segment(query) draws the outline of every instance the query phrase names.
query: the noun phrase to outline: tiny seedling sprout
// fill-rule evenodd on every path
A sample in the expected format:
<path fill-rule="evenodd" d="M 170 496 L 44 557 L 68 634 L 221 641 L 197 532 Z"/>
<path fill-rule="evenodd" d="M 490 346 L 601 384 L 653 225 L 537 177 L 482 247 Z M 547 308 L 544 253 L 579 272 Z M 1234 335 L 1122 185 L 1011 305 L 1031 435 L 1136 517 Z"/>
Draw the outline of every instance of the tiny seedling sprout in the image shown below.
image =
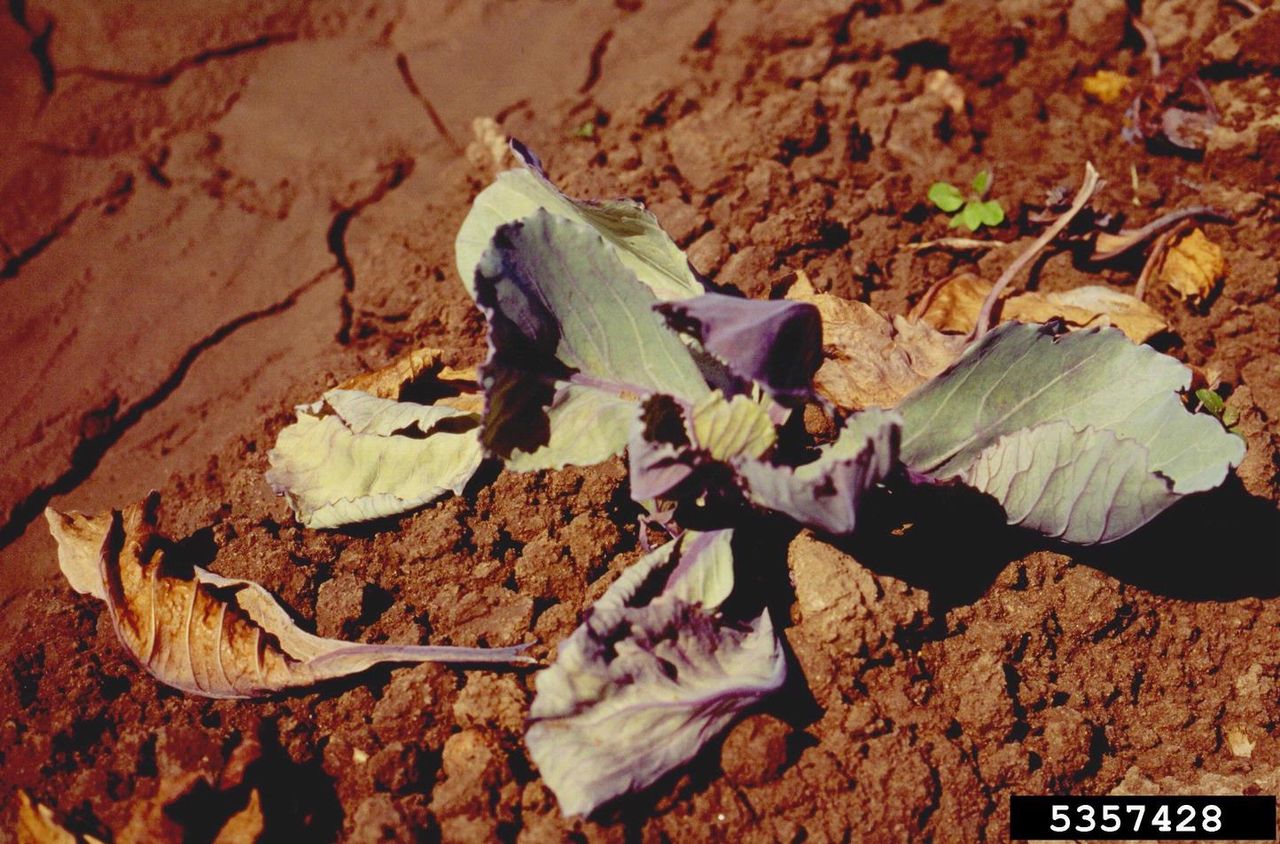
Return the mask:
<path fill-rule="evenodd" d="M 971 182 L 971 193 L 967 196 L 953 184 L 946 182 L 935 182 L 928 191 L 928 198 L 942 211 L 953 214 L 949 227 L 965 226 L 969 231 L 976 231 L 984 225 L 993 226 L 1001 224 L 1006 217 L 1000 201 L 984 199 L 991 186 L 992 175 L 990 170 L 981 170 Z"/>

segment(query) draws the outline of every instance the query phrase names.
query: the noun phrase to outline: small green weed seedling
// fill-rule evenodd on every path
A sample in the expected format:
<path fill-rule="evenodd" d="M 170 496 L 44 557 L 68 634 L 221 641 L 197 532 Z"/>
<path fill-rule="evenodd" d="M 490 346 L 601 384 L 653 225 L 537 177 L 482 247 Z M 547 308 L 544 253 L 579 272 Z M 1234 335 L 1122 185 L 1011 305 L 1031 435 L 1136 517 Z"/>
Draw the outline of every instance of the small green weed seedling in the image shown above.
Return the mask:
<path fill-rule="evenodd" d="M 1227 430 L 1231 431 L 1239 421 L 1237 412 L 1226 407 L 1224 398 L 1215 391 L 1205 388 L 1195 390 L 1195 396 L 1199 401 L 1203 410 L 1219 419 Z"/>
<path fill-rule="evenodd" d="M 1005 217 L 1004 209 L 998 200 L 986 200 L 985 197 L 991 185 L 991 171 L 982 169 L 971 182 L 972 193 L 966 197 L 956 186 L 946 182 L 935 182 L 928 191 L 928 198 L 942 211 L 954 214 L 950 222 L 950 227 L 964 226 L 971 231 L 977 231 L 982 225 L 993 226 L 998 225 L 1004 221 Z"/>

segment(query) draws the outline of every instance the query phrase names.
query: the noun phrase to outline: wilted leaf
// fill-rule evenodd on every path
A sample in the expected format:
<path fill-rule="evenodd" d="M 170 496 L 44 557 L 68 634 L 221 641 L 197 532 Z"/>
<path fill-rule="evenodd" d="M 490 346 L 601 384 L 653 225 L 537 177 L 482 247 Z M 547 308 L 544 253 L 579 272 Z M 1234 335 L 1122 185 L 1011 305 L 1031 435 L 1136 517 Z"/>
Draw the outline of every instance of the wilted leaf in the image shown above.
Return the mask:
<path fill-rule="evenodd" d="M 689 534 L 645 556 L 625 572 L 589 611 L 583 624 L 560 645 L 556 663 L 539 674 L 526 740 L 530 755 L 566 815 L 585 815 L 613 797 L 647 787 L 667 772 L 692 758 L 703 744 L 725 728 L 740 711 L 783 684 L 787 665 L 767 612 L 748 624 L 733 623 L 715 610 L 732 589 L 730 530 L 707 534 Z"/>
<path fill-rule="evenodd" d="M 1244 456 L 1244 444 L 1210 416 L 1189 414 L 1177 395 L 1191 384 L 1191 371 L 1173 359 L 1130 341 L 1114 329 L 1090 329 L 1058 335 L 1055 327 L 1007 323 L 982 336 L 951 368 L 905 399 L 899 407 L 903 417 L 902 460 L 915 475 L 941 481 L 959 479 L 998 498 L 1012 522 L 1076 543 L 1110 542 L 1134 531 L 1182 496 L 1216 487 Z"/>
<path fill-rule="evenodd" d="M 301 523 L 311 528 L 329 528 L 397 514 L 419 507 L 449 492 L 459 493 L 482 462 L 478 415 L 441 404 L 431 405 L 394 401 L 354 390 L 330 389 L 318 402 L 296 407 L 298 421 L 282 430 L 268 456 L 272 467 L 265 477 L 277 494 L 285 495 Z"/>
<path fill-rule="evenodd" d="M 51 809 L 44 805 L 34 802 L 24 790 L 18 788 L 17 793 L 18 804 L 17 817 L 17 844 L 102 844 L 101 840 L 89 835 L 79 836 L 72 833 L 57 822 Z"/>
<path fill-rule="evenodd" d="M 1098 285 L 1089 285 L 1062 292 L 1027 292 L 1012 296 L 997 305 L 998 321 L 1045 322 L 1058 317 L 1073 327 L 1112 325 L 1120 329 L 1134 342 L 1142 342 L 1167 329 L 1168 325 L 1158 312 L 1133 296 Z M 921 314 L 922 319 L 941 330 L 967 334 L 973 329 L 983 302 L 992 289 L 992 284 L 973 274 L 961 273 L 944 281 L 932 291 Z"/>
<path fill-rule="evenodd" d="M 662 395 L 645 402 L 640 423 L 634 430 L 628 447 L 632 496 L 639 501 L 660 497 L 688 499 L 721 496 L 735 491 L 755 505 L 787 515 L 803 525 L 839 535 L 852 532 L 860 499 L 867 489 L 886 478 L 896 465 L 900 423 L 896 414 L 874 409 L 850 416 L 834 442 L 819 447 L 810 462 L 798 465 L 776 463 L 767 456 L 777 434 L 765 407 L 742 395 L 728 401 L 718 392 L 691 408 Z"/>
<path fill-rule="evenodd" d="M 632 430 L 628 451 L 632 497 L 639 501 L 674 495 L 677 488 L 701 468 L 716 464 L 735 466 L 742 461 L 760 458 L 776 441 L 776 431 L 766 406 L 747 396 L 739 395 L 728 401 L 718 390 L 691 407 L 664 395 L 653 396 L 642 405 L 640 422 Z M 699 488 L 689 492 L 694 495 L 703 491 Z M 718 474 L 715 481 L 723 481 L 723 474 Z"/>
<path fill-rule="evenodd" d="M 1190 234 L 1176 242 L 1166 255 L 1159 277 L 1167 283 L 1185 299 L 1198 303 L 1209 296 L 1225 272 L 1225 261 L 1222 249 L 1207 238 L 1201 229 L 1196 228 Z"/>
<path fill-rule="evenodd" d="M 528 217 L 539 210 L 589 226 L 611 246 L 617 260 L 660 300 L 680 299 L 701 294 L 705 290 L 692 271 L 684 254 L 662 229 L 655 216 L 640 203 L 625 199 L 599 202 L 573 199 L 565 195 L 548 180 L 539 160 L 524 146 L 513 141 L 512 148 L 525 164 L 525 169 L 502 172 L 494 182 L 477 196 L 457 236 L 456 258 L 459 275 L 468 292 L 476 299 L 475 273 L 496 232 L 502 226 Z"/>
<path fill-rule="evenodd" d="M 822 321 L 824 361 L 813 379 L 818 393 L 845 410 L 894 406 L 907 394 L 952 363 L 966 344 L 963 338 L 944 334 L 923 322 L 913 322 L 899 315 L 890 321 L 862 302 L 848 300 L 826 293 L 817 293 L 803 273 L 799 275 L 786 294 L 788 299 L 810 303 L 818 309 Z"/>
<path fill-rule="evenodd" d="M 885 479 L 897 465 L 901 421 L 896 413 L 873 408 L 850 417 L 834 442 L 820 448 L 817 460 L 798 466 L 777 465 L 760 460 L 740 460 L 736 465 L 747 499 L 760 506 L 783 513 L 805 526 L 839 535 L 853 533 L 860 498 L 869 488 Z"/>
<path fill-rule="evenodd" d="M 740 379 L 756 382 L 777 399 L 800 398 L 811 394 L 813 376 L 822 361 L 822 323 L 817 309 L 810 304 L 794 301 L 754 300 L 709 293 L 697 297 L 656 305 L 671 328 L 691 337 Z"/>
<path fill-rule="evenodd" d="M 587 466 L 623 449 L 634 408 L 643 396 L 660 392 L 695 401 L 710 392 L 688 349 L 652 308 L 657 301 L 592 227 L 538 210 L 529 218 L 501 227 L 477 269 L 477 302 L 488 318 L 490 354 L 480 370 L 486 405 L 481 439 L 486 449 L 517 469 L 556 468 L 569 464 Z M 571 425 L 586 438 L 571 438 L 564 435 Z"/>
<path fill-rule="evenodd" d="M 132 656 L 157 679 L 180 690 L 209 697 L 228 698 L 256 697 L 358 673 L 377 664 L 391 662 L 445 662 L 508 663 L 526 661 L 518 647 L 486 649 L 480 648 L 361 644 L 322 638 L 301 630 L 270 593 L 252 581 L 225 578 L 171 556 L 172 545 L 156 531 L 155 516 L 159 496 L 153 495 L 140 504 L 112 513 L 107 521 L 49 510 L 45 512 L 59 545 L 60 560 L 80 561 L 96 556 L 100 582 L 86 593 L 104 596 L 119 639 Z M 77 525 L 76 531 L 65 530 L 68 521 Z"/>
<path fill-rule="evenodd" d="M 1105 104 L 1113 103 L 1120 98 L 1128 88 L 1130 83 L 1130 78 L 1118 72 L 1107 70 L 1100 70 L 1082 80 L 1082 86 L 1084 93 Z"/>

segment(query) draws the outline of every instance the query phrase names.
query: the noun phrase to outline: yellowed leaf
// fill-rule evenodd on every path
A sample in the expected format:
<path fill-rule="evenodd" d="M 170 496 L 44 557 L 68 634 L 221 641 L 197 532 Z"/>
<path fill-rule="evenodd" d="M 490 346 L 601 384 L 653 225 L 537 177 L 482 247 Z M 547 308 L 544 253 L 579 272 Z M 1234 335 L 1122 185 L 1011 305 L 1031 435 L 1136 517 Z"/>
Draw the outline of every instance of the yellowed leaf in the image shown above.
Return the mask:
<path fill-rule="evenodd" d="M 1071 327 L 1111 325 L 1122 330 L 1132 341 L 1140 343 L 1168 328 L 1167 323 L 1157 311 L 1131 295 L 1099 285 L 1090 285 L 1066 291 L 1049 293 L 1027 292 L 1012 296 L 1000 303 L 997 311 L 999 321 L 1045 322 L 1059 317 Z M 922 319 L 940 330 L 967 333 L 974 327 L 982 304 L 992 288 L 991 284 L 973 274 L 960 274 L 945 281 L 933 291 L 921 315 Z"/>
<path fill-rule="evenodd" d="M 1082 80 L 1082 86 L 1084 93 L 1103 103 L 1109 104 L 1116 101 L 1123 95 L 1130 85 L 1130 78 L 1118 72 L 1107 70 L 1100 70 Z"/>
<path fill-rule="evenodd" d="M 17 822 L 17 844 L 88 844 L 102 844 L 100 840 L 92 836 L 77 836 L 57 822 L 51 809 L 32 800 L 24 790 L 18 789 L 17 794 L 18 801 Z"/>
<path fill-rule="evenodd" d="M 112 513 L 106 519 L 46 512 L 51 525 L 77 523 L 82 528 L 72 531 L 53 529 L 61 558 L 78 560 L 97 555 L 100 588 L 83 591 L 104 595 L 119 639 L 132 656 L 161 682 L 187 692 L 210 697 L 232 698 L 255 697 L 357 673 L 382 662 L 441 662 L 506 663 L 524 661 L 517 648 L 473 648 L 351 643 L 314 636 L 298 627 L 270 593 L 252 581 L 225 578 L 169 555 L 173 545 L 156 531 L 155 512 L 160 498 L 154 493 L 143 502 Z"/>
<path fill-rule="evenodd" d="M 1208 297 L 1225 272 L 1225 261 L 1222 249 L 1208 238 L 1201 229 L 1197 228 L 1172 246 L 1165 258 L 1158 277 L 1167 283 L 1185 299 L 1198 302 Z"/>
<path fill-rule="evenodd" d="M 261 808 L 258 790 L 253 788 L 250 793 L 247 805 L 227 820 L 214 840 L 213 844 L 255 844 L 260 840 L 265 827 L 265 822 Z"/>
<path fill-rule="evenodd" d="M 802 272 L 787 292 L 787 299 L 811 303 L 819 310 L 823 327 L 824 362 L 813 379 L 818 392 L 841 408 L 848 410 L 872 407 L 893 407 L 908 393 L 943 370 L 958 357 L 966 342 L 961 337 L 943 334 L 932 326 L 899 316 L 890 321 L 866 304 L 816 291 Z"/>

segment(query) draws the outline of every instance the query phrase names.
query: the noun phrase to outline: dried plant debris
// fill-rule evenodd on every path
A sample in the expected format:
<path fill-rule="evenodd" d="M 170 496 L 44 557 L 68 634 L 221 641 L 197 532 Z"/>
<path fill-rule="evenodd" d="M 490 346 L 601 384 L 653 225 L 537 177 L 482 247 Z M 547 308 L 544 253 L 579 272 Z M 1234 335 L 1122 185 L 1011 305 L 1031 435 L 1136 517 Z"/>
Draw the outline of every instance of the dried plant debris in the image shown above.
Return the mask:
<path fill-rule="evenodd" d="M 724 729 L 744 709 L 783 685 L 787 663 L 767 612 L 743 623 L 729 618 L 719 609 L 732 590 L 731 530 L 703 534 L 689 533 L 645 556 L 626 571 L 591 608 L 581 626 L 560 645 L 556 662 L 539 675 L 526 740 L 530 755 L 566 815 L 584 815 L 617 796 L 647 787 L 667 772 L 691 759 L 702 745 Z"/>
<path fill-rule="evenodd" d="M 296 407 L 297 421 L 281 431 L 268 457 L 272 467 L 266 477 L 275 492 L 286 497 L 301 524 L 314 528 L 331 528 L 403 513 L 428 503 L 447 493 L 459 494 L 481 463 L 483 455 L 479 444 L 480 400 L 474 374 L 443 366 L 441 350 L 422 349 L 411 351 L 384 368 L 358 376 L 325 393 L 317 402 Z M 408 400 L 415 395 L 430 396 L 431 405 Z"/>
<path fill-rule="evenodd" d="M 1133 296 L 1101 285 L 1088 285 L 1066 291 L 1043 293 L 1035 291 L 1010 296 L 997 305 L 998 322 L 1013 321 L 1043 323 L 1058 318 L 1071 327 L 1114 326 L 1135 342 L 1141 343 L 1168 329 L 1168 324 L 1158 312 Z M 979 312 L 993 285 L 972 273 L 961 273 L 936 284 L 920 302 L 917 311 L 919 318 L 942 331 L 969 334 L 976 324 Z"/>
<path fill-rule="evenodd" d="M 1226 267 L 1223 250 L 1206 236 L 1201 229 L 1196 228 L 1190 234 L 1175 242 L 1165 255 L 1158 277 L 1170 286 L 1184 299 L 1198 305 L 1208 298 L 1224 276 Z"/>
<path fill-rule="evenodd" d="M 786 294 L 788 299 L 811 304 L 817 308 L 821 319 L 824 359 L 813 380 L 818 393 L 842 409 L 855 410 L 871 407 L 893 407 L 906 395 L 953 363 L 964 347 L 965 339 L 944 334 L 929 324 L 897 316 L 890 320 L 863 303 L 816 291 L 807 277 L 800 272 Z"/>
<path fill-rule="evenodd" d="M 1131 342 L 1115 329 L 1091 329 L 1063 334 L 1061 326 L 1008 323 L 983 336 L 952 368 L 913 394 L 898 407 L 903 417 L 902 460 L 914 474 L 940 481 L 958 480 L 998 499 L 1010 521 L 1066 541 L 1081 543 L 1111 542 L 1137 529 L 1183 496 L 1216 487 L 1244 457 L 1244 444 L 1210 416 L 1189 414 L 1177 394 L 1191 385 L 1192 372 L 1176 360 Z"/>
<path fill-rule="evenodd" d="M 1102 69 L 1082 80 L 1082 88 L 1083 92 L 1104 104 L 1110 104 L 1120 99 L 1129 87 L 1131 81 L 1128 76 L 1114 71 Z"/>
<path fill-rule="evenodd" d="M 1220 121 L 1220 116 L 1207 85 L 1197 76 L 1182 76 L 1169 69 L 1152 78 L 1139 89 L 1126 112 L 1123 136 L 1128 140 L 1160 143 L 1184 153 L 1201 153 L 1207 145 L 1209 136 Z"/>
<path fill-rule="evenodd" d="M 141 503 L 103 517 L 46 510 L 46 516 L 58 545 L 60 567 L 74 587 L 106 602 L 121 643 L 139 663 L 161 682 L 186 692 L 217 698 L 257 697 L 354 674 L 383 662 L 433 662 L 506 663 L 525 661 L 517 647 L 495 649 L 349 643 L 315 636 L 300 629 L 270 593 L 251 581 L 225 578 L 172 556 L 173 545 L 157 532 L 155 514 L 160 499 L 154 493 Z"/>

